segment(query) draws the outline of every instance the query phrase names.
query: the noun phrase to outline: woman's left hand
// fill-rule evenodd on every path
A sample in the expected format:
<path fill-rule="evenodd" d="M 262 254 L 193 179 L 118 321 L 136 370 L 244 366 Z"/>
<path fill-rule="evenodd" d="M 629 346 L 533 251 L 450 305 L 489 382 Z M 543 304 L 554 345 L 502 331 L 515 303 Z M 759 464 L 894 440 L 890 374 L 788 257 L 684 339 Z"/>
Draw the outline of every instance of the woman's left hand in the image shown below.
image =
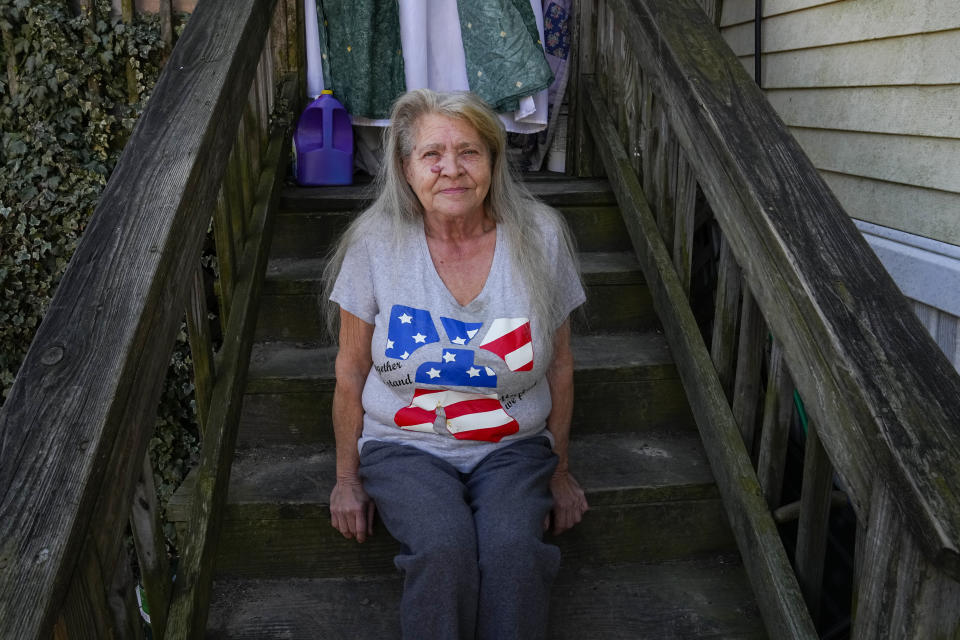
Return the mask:
<path fill-rule="evenodd" d="M 550 487 L 554 500 L 554 506 L 552 512 L 552 533 L 556 535 L 568 530 L 581 521 L 583 515 L 589 508 L 584 492 L 574 477 L 566 470 L 558 470 L 553 475 L 550 482 Z"/>

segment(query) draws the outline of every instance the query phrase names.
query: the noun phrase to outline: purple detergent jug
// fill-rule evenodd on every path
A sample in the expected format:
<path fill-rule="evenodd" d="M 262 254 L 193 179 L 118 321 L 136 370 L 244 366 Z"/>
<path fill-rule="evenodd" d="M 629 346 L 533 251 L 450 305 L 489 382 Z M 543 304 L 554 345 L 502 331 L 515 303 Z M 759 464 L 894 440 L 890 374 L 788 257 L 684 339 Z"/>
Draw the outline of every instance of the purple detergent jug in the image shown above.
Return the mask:
<path fill-rule="evenodd" d="M 353 168 L 353 134 L 349 115 L 341 103 L 334 98 L 331 90 L 324 90 L 320 96 L 305 108 L 301 115 L 294 135 L 295 157 L 295 174 L 297 182 L 303 186 L 334 185 L 352 184 Z"/>

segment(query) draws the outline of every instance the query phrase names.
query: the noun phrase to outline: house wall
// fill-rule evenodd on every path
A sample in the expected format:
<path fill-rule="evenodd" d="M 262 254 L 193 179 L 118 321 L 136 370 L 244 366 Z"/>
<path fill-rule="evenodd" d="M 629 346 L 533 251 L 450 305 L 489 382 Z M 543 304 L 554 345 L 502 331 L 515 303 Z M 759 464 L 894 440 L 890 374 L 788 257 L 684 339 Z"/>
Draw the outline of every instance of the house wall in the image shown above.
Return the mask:
<path fill-rule="evenodd" d="M 960 282 L 960 0 L 763 0 L 762 85 L 770 101 L 886 265 L 906 295 L 916 301 L 918 312 L 959 370 L 956 340 L 942 337 L 960 332 L 960 287 L 945 291 L 947 282 Z M 754 71 L 754 0 L 724 0 L 720 21 L 721 33 L 751 75 Z"/>

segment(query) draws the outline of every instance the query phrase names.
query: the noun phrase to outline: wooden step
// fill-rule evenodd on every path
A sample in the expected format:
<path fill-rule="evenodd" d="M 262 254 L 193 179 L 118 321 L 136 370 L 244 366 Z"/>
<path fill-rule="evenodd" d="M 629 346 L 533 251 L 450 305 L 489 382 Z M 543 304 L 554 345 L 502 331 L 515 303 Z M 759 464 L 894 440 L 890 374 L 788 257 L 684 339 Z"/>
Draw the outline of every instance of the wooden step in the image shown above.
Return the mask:
<path fill-rule="evenodd" d="M 767 638 L 744 571 L 736 555 L 718 554 L 680 561 L 562 568 L 553 589 L 548 637 L 554 640 L 634 640 L 645 638 L 664 640 L 722 639 L 727 640 L 758 640 Z M 400 576 L 391 575 L 369 578 L 249 580 L 219 580 L 215 584 L 207 630 L 208 640 L 279 638 L 310 640 L 317 638 L 347 638 L 359 640 L 385 640 L 399 638 Z"/>
<path fill-rule="evenodd" d="M 581 254 L 581 270 L 587 294 L 587 302 L 582 311 L 574 314 L 575 331 L 582 333 L 621 332 L 654 328 L 659 324 L 640 268 L 632 252 L 590 252 Z M 325 261 L 321 258 L 272 259 L 268 265 L 256 328 L 256 341 L 292 341 L 316 344 L 328 344 L 330 340 L 323 327 L 319 305 L 322 287 L 320 279 Z"/>
<path fill-rule="evenodd" d="M 715 484 L 696 432 L 685 430 L 657 432 L 596 434 L 576 437 L 570 447 L 571 469 L 585 490 L 591 508 L 580 525 L 555 539 L 569 565 L 666 560 L 733 548 L 733 540 Z M 333 445 L 272 446 L 237 452 L 231 472 L 230 488 L 216 559 L 218 574 L 233 577 L 330 577 L 391 573 L 393 557 L 399 546 L 378 523 L 374 537 L 362 545 L 346 540 L 330 526 L 329 495 L 335 476 Z M 168 519 L 178 524 L 189 516 L 189 498 L 194 480 L 191 475 L 167 506 Z"/>
<path fill-rule="evenodd" d="M 663 336 L 654 330 L 643 333 L 612 335 L 574 336 L 575 386 L 574 428 L 581 432 L 620 430 L 633 430 L 640 432 L 668 427 L 693 429 L 694 425 L 683 389 Z M 335 348 L 296 345 L 292 343 L 260 343 L 253 347 L 237 445 L 243 447 L 332 441 L 331 408 L 334 379 Z"/>
<path fill-rule="evenodd" d="M 343 187 L 305 188 L 288 187 L 282 194 L 279 210 L 274 226 L 271 254 L 274 259 L 298 259 L 323 258 L 350 220 L 371 201 L 366 185 Z M 611 190 L 606 180 L 584 179 L 530 181 L 527 185 L 539 197 L 562 212 L 571 228 L 580 251 L 620 252 L 632 250 L 628 235 Z"/>
<path fill-rule="evenodd" d="M 312 258 L 324 258 L 344 228 L 356 215 L 355 211 L 342 210 L 326 211 L 294 211 L 281 209 L 276 219 L 270 255 L 277 259 Z M 586 252 L 600 251 L 605 252 L 631 251 L 632 247 L 618 207 L 614 205 L 579 204 L 557 205 L 570 227 L 579 250 Z"/>
<path fill-rule="evenodd" d="M 280 210 L 292 212 L 310 212 L 358 210 L 370 204 L 375 193 L 371 182 L 344 186 L 312 187 L 287 186 L 281 193 Z M 531 193 L 551 206 L 572 205 L 616 205 L 616 200 L 608 181 L 602 178 L 574 178 L 562 176 L 531 175 L 529 180 L 525 180 L 524 184 Z"/>

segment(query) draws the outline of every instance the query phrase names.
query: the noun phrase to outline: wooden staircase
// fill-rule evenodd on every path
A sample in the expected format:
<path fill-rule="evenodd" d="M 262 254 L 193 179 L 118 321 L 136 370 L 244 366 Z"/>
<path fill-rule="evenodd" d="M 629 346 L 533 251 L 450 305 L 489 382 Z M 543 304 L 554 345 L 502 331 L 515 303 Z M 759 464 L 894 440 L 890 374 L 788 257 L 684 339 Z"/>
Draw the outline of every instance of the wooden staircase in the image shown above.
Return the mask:
<path fill-rule="evenodd" d="M 571 448 L 571 468 L 587 492 L 591 509 L 579 527 L 554 539 L 563 552 L 563 565 L 554 590 L 550 638 L 760 638 L 765 632 L 683 390 L 611 190 L 604 180 L 533 177 L 527 184 L 539 196 L 563 212 L 577 238 L 588 299 L 585 311 L 575 318 L 576 399 Z M 348 218 L 367 201 L 361 187 L 317 189 L 288 188 L 282 195 L 260 307 L 226 509 L 216 552 L 216 576 L 207 628 L 209 638 L 387 638 L 399 636 L 398 608 L 401 580 L 391 561 L 399 546 L 381 526 L 363 546 L 343 539 L 330 525 L 328 501 L 334 478 L 334 452 L 331 419 L 335 349 L 321 332 L 318 307 L 319 277 L 324 254 Z M 179 524 L 188 520 L 193 480 L 191 476 L 168 507 L 168 516 Z"/>

